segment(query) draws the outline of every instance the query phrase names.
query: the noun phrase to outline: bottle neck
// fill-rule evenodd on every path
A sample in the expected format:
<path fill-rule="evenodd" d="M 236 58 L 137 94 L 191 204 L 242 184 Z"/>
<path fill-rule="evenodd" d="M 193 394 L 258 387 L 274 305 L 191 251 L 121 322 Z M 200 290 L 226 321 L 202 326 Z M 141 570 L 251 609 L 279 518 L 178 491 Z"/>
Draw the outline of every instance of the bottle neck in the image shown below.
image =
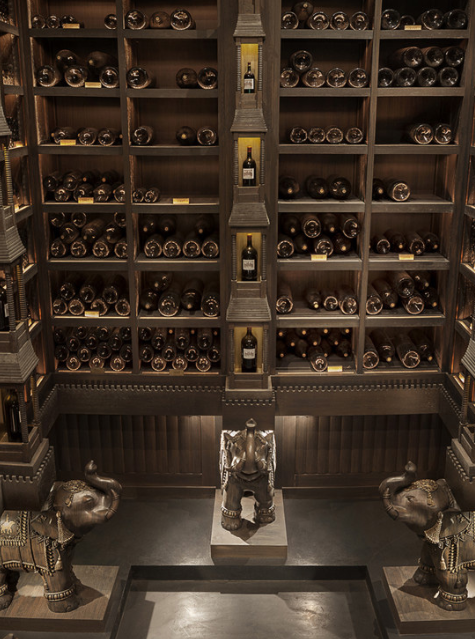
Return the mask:
<path fill-rule="evenodd" d="M 247 160 L 252 159 L 252 147 L 248 147 L 247 150 Z"/>
<path fill-rule="evenodd" d="M 247 237 L 247 248 L 252 248 L 252 237 L 253 236 L 249 235 Z"/>

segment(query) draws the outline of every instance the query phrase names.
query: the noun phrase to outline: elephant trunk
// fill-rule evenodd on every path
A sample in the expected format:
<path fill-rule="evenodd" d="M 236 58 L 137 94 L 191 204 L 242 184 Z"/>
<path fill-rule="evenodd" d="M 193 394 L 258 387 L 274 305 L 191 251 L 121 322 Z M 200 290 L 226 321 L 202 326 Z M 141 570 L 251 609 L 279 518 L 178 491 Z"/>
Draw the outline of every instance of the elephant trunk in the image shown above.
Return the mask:
<path fill-rule="evenodd" d="M 386 479 L 380 484 L 379 491 L 382 497 L 386 512 L 387 512 L 392 519 L 397 519 L 399 515 L 399 511 L 394 506 L 392 502 L 394 496 L 397 491 L 409 486 L 416 480 L 417 467 L 414 463 L 408 462 L 405 468 L 405 472 L 401 476 L 390 477 Z"/>
<path fill-rule="evenodd" d="M 121 484 L 114 479 L 101 477 L 97 473 L 97 465 L 91 460 L 87 465 L 85 469 L 85 476 L 88 483 L 99 490 L 107 494 L 111 499 L 106 516 L 106 520 L 110 519 L 117 511 L 119 505 L 122 488 Z"/>
<path fill-rule="evenodd" d="M 252 419 L 245 423 L 247 427 L 246 446 L 246 456 L 242 472 L 248 474 L 252 474 L 258 471 L 256 463 L 255 432 L 256 422 Z"/>

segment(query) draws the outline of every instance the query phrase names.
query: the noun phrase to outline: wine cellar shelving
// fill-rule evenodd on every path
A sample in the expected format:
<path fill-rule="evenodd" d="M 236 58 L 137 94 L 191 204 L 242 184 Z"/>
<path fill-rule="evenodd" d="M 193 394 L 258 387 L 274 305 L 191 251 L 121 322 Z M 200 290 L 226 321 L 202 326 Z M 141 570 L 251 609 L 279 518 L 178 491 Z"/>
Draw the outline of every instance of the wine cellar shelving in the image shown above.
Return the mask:
<path fill-rule="evenodd" d="M 132 8 L 150 15 L 159 8 L 153 0 L 88 2 L 31 0 L 20 7 L 16 25 L 0 25 L 0 38 L 9 43 L 2 90 L 6 115 L 18 116 L 18 135 L 10 154 L 18 188 L 17 222 L 31 238 L 24 275 L 34 300 L 31 311 L 32 335 L 39 350 L 41 374 L 55 373 L 58 381 L 89 379 L 125 379 L 140 384 L 181 375 L 215 379 L 222 387 L 265 390 L 279 385 L 335 383 L 341 380 L 402 379 L 430 380 L 447 371 L 457 380 L 458 363 L 468 338 L 472 284 L 475 280 L 469 242 L 473 206 L 473 140 L 467 140 L 468 123 L 473 123 L 474 83 L 474 7 L 462 2 L 470 17 L 467 30 L 385 30 L 381 28 L 382 1 L 346 0 L 340 8 L 350 14 L 363 9 L 369 16 L 368 30 L 281 29 L 281 12 L 265 0 L 234 3 L 230 8 L 218 0 L 189 0 L 187 7 L 196 22 L 196 29 L 127 29 L 123 17 Z M 387 66 L 392 53 L 403 46 L 460 46 L 466 54 L 458 83 L 452 87 L 378 87 L 379 68 Z M 71 372 L 54 358 L 53 328 L 99 327 L 130 329 L 131 360 L 120 370 L 81 368 Z M 206 329 L 219 330 L 221 355 L 208 370 L 151 367 L 140 359 L 139 329 Z M 346 254 L 337 252 L 325 259 L 310 248 L 284 259 L 275 252 L 284 215 L 354 215 L 360 227 Z M 52 256 L 51 245 L 58 234 L 49 221 L 60 212 L 68 219 L 75 211 L 109 223 L 116 212 L 125 216 L 123 256 L 95 257 L 90 245 L 82 258 Z M 125 277 L 131 313 L 121 317 L 110 309 L 104 316 L 55 314 L 52 307 L 60 284 L 71 274 Z M 212 216 L 219 253 L 213 257 L 148 258 L 143 251 L 147 236 L 142 229 L 145 218 L 171 216 L 184 239 L 200 215 Z M 207 318 L 200 309 L 169 317 L 140 307 L 140 297 L 151 274 L 170 271 L 181 288 L 194 277 L 220 291 L 219 315 Z M 58 50 L 70 48 L 82 59 L 97 49 L 117 58 L 119 85 L 114 89 L 94 86 L 38 86 L 36 76 L 39 66 L 52 63 Z M 46 175 L 71 169 L 116 170 L 126 191 L 124 201 L 91 202 L 58 202 L 41 187 Z M 437 295 L 436 305 L 417 314 L 409 314 L 401 303 L 372 316 L 365 311 L 368 292 L 376 279 L 385 280 L 401 270 L 410 276 L 426 270 Z M 350 329 L 351 354 L 343 359 L 332 353 L 326 370 L 319 373 L 293 351 L 277 357 L 278 331 Z M 395 357 L 368 369 L 365 365 L 365 343 L 374 330 L 383 328 L 392 336 L 421 328 L 434 347 L 434 358 L 408 369 Z M 326 73 L 337 66 L 347 72 L 360 67 L 368 73 L 363 87 L 283 87 L 279 77 L 294 52 L 310 51 L 314 65 Z M 439 249 L 422 255 L 375 254 L 371 239 L 391 229 L 406 234 L 428 229 L 440 238 Z M 309 308 L 304 299 L 306 289 L 336 290 L 344 284 L 353 290 L 359 307 L 353 314 Z M 295 128 L 359 127 L 363 137 L 359 143 L 291 143 L 290 130 Z M 121 136 L 113 146 L 54 143 L 51 134 L 57 127 L 72 127 L 76 132 L 83 127 L 114 128 Z M 306 193 L 305 181 L 310 175 L 345 177 L 352 185 L 349 199 L 314 199 Z M 451 124 L 455 138 L 448 144 L 416 144 L 407 138 L 406 128 L 420 122 Z M 176 73 L 184 67 L 217 69 L 217 89 L 179 88 Z M 373 178 L 405 180 L 412 191 L 408 202 L 372 198 Z M 247 325 L 254 328 L 258 345 L 257 373 L 243 373 L 240 367 L 240 340 Z M 218 137 L 213 145 L 180 146 L 175 135 L 182 126 L 211 128 Z M 31 18 L 38 13 L 44 15 L 71 13 L 85 26 L 71 29 L 31 28 Z M 249 232 L 258 251 L 257 281 L 243 282 L 240 257 Z M 155 79 L 148 88 L 134 89 L 127 85 L 127 71 L 136 65 L 145 68 Z M 256 186 L 242 187 L 242 166 L 249 143 L 256 163 Z M 293 176 L 301 188 L 296 199 L 278 198 L 279 176 Z M 277 295 L 282 282 L 291 286 L 294 309 L 283 315 L 276 311 Z M 156 203 L 133 202 L 133 192 L 142 187 L 159 189 L 161 195 Z M 131 134 L 138 126 L 151 126 L 155 134 L 149 145 L 132 144 Z M 255 77 L 255 94 L 243 94 L 243 75 L 250 60 Z M 395 7 L 417 15 L 428 7 L 420 0 L 413 5 L 397 0 Z M 103 20 L 106 14 L 117 13 L 117 29 L 106 29 Z M 329 2 L 320 8 L 331 15 L 336 10 Z M 441 9 L 448 10 L 454 4 L 441 0 Z M 282 0 L 282 11 L 292 9 L 289 2 Z M 242 15 L 253 16 L 249 24 L 240 21 Z"/>

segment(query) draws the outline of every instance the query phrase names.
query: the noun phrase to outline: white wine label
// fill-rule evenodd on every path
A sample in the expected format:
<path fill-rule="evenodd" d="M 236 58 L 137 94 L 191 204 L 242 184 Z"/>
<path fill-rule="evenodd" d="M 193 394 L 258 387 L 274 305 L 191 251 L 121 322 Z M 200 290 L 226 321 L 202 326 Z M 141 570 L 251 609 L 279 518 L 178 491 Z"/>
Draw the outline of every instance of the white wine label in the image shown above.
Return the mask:
<path fill-rule="evenodd" d="M 254 91 L 254 79 L 250 78 L 246 78 L 245 80 L 244 78 L 244 90 L 249 90 Z"/>
<path fill-rule="evenodd" d="M 188 204 L 190 203 L 189 198 L 173 198 L 172 203 L 175 204 Z"/>
<path fill-rule="evenodd" d="M 311 261 L 326 261 L 327 259 L 327 255 L 325 254 L 312 254 L 311 257 Z"/>
<path fill-rule="evenodd" d="M 60 141 L 60 146 L 75 146 L 76 144 L 76 140 L 67 139 L 63 139 L 61 140 Z"/>
<path fill-rule="evenodd" d="M 399 260 L 402 261 L 413 261 L 414 259 L 414 254 L 410 254 L 400 253 L 399 256 Z"/>
<path fill-rule="evenodd" d="M 255 260 L 251 259 L 244 259 L 243 262 L 242 268 L 246 271 L 251 271 L 255 270 Z"/>
<path fill-rule="evenodd" d="M 4 313 L 5 317 L 9 317 L 9 305 L 10 304 L 6 303 L 4 305 Z"/>
<path fill-rule="evenodd" d="M 413 31 L 417 31 L 422 29 L 422 25 L 405 25 L 404 28 L 404 30 Z"/>
<path fill-rule="evenodd" d="M 80 29 L 80 26 L 82 26 L 78 23 L 65 23 L 67 24 L 63 24 L 62 27 L 64 29 Z"/>
<path fill-rule="evenodd" d="M 78 200 L 78 204 L 93 204 L 94 202 L 94 198 L 88 197 L 79 197 Z"/>
<path fill-rule="evenodd" d="M 254 168 L 243 168 L 243 180 L 253 180 L 255 176 L 255 172 Z"/>
<path fill-rule="evenodd" d="M 94 318 L 100 317 L 100 315 L 99 311 L 91 310 L 86 310 L 84 314 L 86 318 L 87 317 L 96 317 Z"/>
<path fill-rule="evenodd" d="M 243 359 L 255 359 L 256 355 L 256 349 L 254 348 L 244 348 L 242 353 Z"/>
<path fill-rule="evenodd" d="M 341 372 L 343 371 L 343 367 L 340 365 L 331 365 L 333 366 L 328 366 L 327 370 L 332 373 Z"/>
<path fill-rule="evenodd" d="M 100 82 L 85 82 L 85 88 L 98 88 L 98 89 L 102 88 L 102 86 Z"/>

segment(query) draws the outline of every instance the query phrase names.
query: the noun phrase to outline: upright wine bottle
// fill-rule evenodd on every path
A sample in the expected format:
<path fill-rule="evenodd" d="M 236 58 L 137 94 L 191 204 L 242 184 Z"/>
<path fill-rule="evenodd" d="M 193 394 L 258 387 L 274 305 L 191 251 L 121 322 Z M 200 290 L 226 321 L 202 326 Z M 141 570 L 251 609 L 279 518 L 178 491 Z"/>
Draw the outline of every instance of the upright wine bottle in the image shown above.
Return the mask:
<path fill-rule="evenodd" d="M 241 369 L 243 373 L 253 373 L 257 371 L 257 340 L 252 331 L 252 327 L 247 327 L 247 331 L 241 341 L 241 360 L 242 364 Z"/>
<path fill-rule="evenodd" d="M 255 93 L 255 76 L 252 70 L 251 66 L 251 62 L 248 62 L 247 69 L 246 73 L 244 74 L 243 83 L 243 93 Z"/>
<path fill-rule="evenodd" d="M 252 156 L 252 146 L 247 146 L 247 158 L 244 160 L 242 168 L 242 186 L 247 187 L 252 186 L 250 187 L 256 186 L 257 182 L 256 173 L 256 163 Z"/>
<path fill-rule="evenodd" d="M 242 251 L 241 256 L 241 261 L 242 281 L 257 281 L 257 258 L 258 260 L 257 250 L 253 247 L 252 240 L 252 234 L 247 234 L 247 244 Z"/>

